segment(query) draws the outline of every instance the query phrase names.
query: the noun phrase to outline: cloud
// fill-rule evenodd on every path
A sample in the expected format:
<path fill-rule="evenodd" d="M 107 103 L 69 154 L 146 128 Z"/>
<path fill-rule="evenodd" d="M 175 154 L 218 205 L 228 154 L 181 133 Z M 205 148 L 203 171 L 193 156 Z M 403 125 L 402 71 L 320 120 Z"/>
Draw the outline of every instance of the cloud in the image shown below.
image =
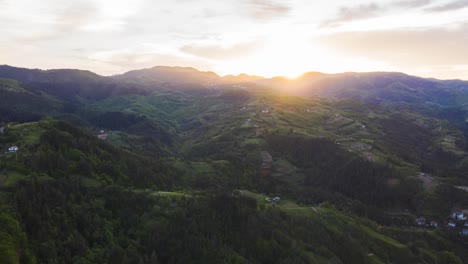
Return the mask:
<path fill-rule="evenodd" d="M 257 42 L 248 42 L 244 43 L 240 43 L 233 45 L 229 46 L 211 45 L 186 45 L 181 47 L 180 50 L 188 54 L 194 55 L 198 57 L 217 60 L 233 59 L 246 56 L 253 53 L 261 47 L 263 43 Z"/>
<path fill-rule="evenodd" d="M 344 6 L 340 7 L 337 13 L 336 17 L 325 21 L 321 23 L 321 27 L 334 27 L 339 26 L 347 22 L 378 17 L 395 11 L 401 11 L 401 9 L 410 9 L 422 7 L 432 4 L 433 0 L 398 0 L 388 3 L 387 5 L 379 4 L 373 2 L 354 6 Z"/>
<path fill-rule="evenodd" d="M 367 4 L 363 4 L 355 6 L 345 7 L 341 7 L 338 11 L 338 13 L 336 17 L 332 19 L 324 21 L 321 25 L 323 27 L 333 27 L 338 26 L 346 22 L 357 20 L 370 18 L 378 16 L 381 13 L 382 9 L 380 6 L 375 3 L 371 3 Z"/>
<path fill-rule="evenodd" d="M 405 0 L 401 1 L 397 1 L 392 3 L 391 6 L 402 8 L 413 8 L 422 7 L 428 5 L 434 1 L 431 0 Z"/>
<path fill-rule="evenodd" d="M 285 1 L 275 0 L 247 0 L 247 7 L 249 12 L 254 18 L 264 20 L 272 19 L 277 17 L 281 17 L 287 15 L 290 11 L 290 7 Z"/>
<path fill-rule="evenodd" d="M 96 52 L 81 58 L 89 62 L 101 64 L 101 68 L 106 70 L 101 71 L 102 73 L 111 72 L 119 72 L 162 65 L 169 66 L 181 66 L 190 65 L 202 69 L 209 69 L 210 65 L 205 61 L 181 54 L 166 52 L 162 51 L 162 52 L 146 49 L 122 49 L 118 50 L 109 50 Z"/>
<path fill-rule="evenodd" d="M 98 8 L 93 3 L 86 1 L 81 1 L 81 2 L 68 5 L 62 12 L 57 15 L 57 21 L 58 25 L 57 30 L 62 33 L 79 30 L 82 27 L 91 23 L 98 15 Z"/>
<path fill-rule="evenodd" d="M 451 65 L 466 64 L 466 58 L 468 58 L 468 24 L 462 24 L 457 29 L 435 28 L 429 28 L 422 30 L 394 30 L 351 32 L 345 32 L 322 36 L 317 39 L 321 44 L 333 50 L 338 54 L 352 54 L 353 56 L 364 57 L 375 60 L 385 61 L 399 65 L 403 64 L 416 66 L 421 65 Z"/>
<path fill-rule="evenodd" d="M 48 27 L 39 29 L 34 31 L 27 31 L 27 33 L 15 38 L 14 41 L 23 44 L 31 44 L 35 42 L 53 40 L 71 35 L 79 31 L 84 27 L 91 25 L 96 22 L 98 15 L 98 7 L 89 1 L 76 1 L 57 8 L 59 10 L 51 10 L 53 15 L 52 23 Z"/>
<path fill-rule="evenodd" d="M 204 18 L 211 18 L 220 16 L 220 14 L 214 10 L 212 9 L 205 8 L 204 10 L 203 8 L 202 15 L 200 15 Z"/>
<path fill-rule="evenodd" d="M 455 10 L 462 9 L 468 7 L 468 0 L 459 0 L 444 4 L 446 5 L 441 5 L 426 9 L 428 10 L 426 11 L 438 12 L 442 12 Z"/>

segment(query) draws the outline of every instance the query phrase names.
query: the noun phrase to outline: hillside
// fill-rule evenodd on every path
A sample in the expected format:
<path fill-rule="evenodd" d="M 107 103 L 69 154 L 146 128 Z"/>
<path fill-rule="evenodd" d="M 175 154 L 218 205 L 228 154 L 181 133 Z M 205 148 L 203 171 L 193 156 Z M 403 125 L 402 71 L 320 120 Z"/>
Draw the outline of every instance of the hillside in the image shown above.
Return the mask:
<path fill-rule="evenodd" d="M 168 191 L 164 170 L 157 169 L 145 178 L 145 171 L 139 171 L 138 167 L 150 169 L 143 159 L 119 152 L 108 144 L 101 142 L 75 128 L 60 122 L 44 121 L 43 122 L 11 126 L 4 142 L 11 143 L 12 137 L 21 142 L 19 156 L 9 155 L 2 157 L 2 178 L 7 177 L 2 186 L 2 206 L 11 208 L 4 212 L 1 219 L 8 227 L 1 230 L 4 237 L 11 238 L 11 244 L 2 243 L 2 259 L 5 263 L 16 262 L 20 258 L 22 263 L 47 262 L 51 261 L 91 263 L 100 262 L 123 263 L 147 262 L 180 263 L 196 259 L 204 263 L 216 263 L 230 261 L 236 263 L 245 263 L 253 261 L 267 262 L 324 263 L 331 261 L 338 263 L 375 263 L 382 262 L 409 263 L 421 261 L 453 261 L 448 263 L 461 263 L 455 254 L 443 250 L 449 248 L 463 258 L 463 246 L 448 241 L 441 232 L 409 232 L 402 228 L 382 228 L 369 221 L 347 213 L 339 211 L 329 204 L 315 206 L 299 206 L 293 202 L 284 200 L 277 206 L 265 202 L 266 196 L 244 191 L 225 194 L 214 192 L 159 192 L 159 187 Z M 442 241 L 447 244 L 412 245 L 412 242 L 420 239 Z M 143 179 L 145 190 L 137 187 Z M 109 164 L 119 164 L 121 168 Z"/>
<path fill-rule="evenodd" d="M 93 82 L 98 81 L 103 79 L 103 77 L 89 71 L 70 69 L 45 70 L 35 69 L 29 69 L 14 67 L 7 65 L 0 65 L 0 75 L 3 78 L 13 79 L 24 83 L 29 82 L 58 82 L 62 83 L 85 82 Z"/>
<path fill-rule="evenodd" d="M 295 80 L 280 78 L 267 79 L 245 75 L 221 77 L 213 73 L 178 67 L 156 67 L 109 77 L 99 76 L 87 71 L 65 70 L 42 71 L 1 66 L 0 72 L 0 101 L 0 148 L 0 203 L 5 212 L 0 217 L 1 234 L 5 239 L 0 248 L 5 263 L 185 263 L 197 260 L 201 263 L 466 263 L 467 237 L 460 234 L 463 221 L 455 228 L 446 228 L 451 212 L 468 208 L 468 194 L 459 186 L 468 186 L 467 82 L 425 79 L 398 73 L 349 73 L 333 75 L 311 72 Z M 441 223 L 439 228 L 417 227 L 414 220 L 421 216 Z M 7 153 L 10 146 L 17 146 L 19 151 Z M 275 196 L 281 197 L 279 204 L 271 201 Z"/>
<path fill-rule="evenodd" d="M 417 103 L 421 104 L 430 103 L 445 106 L 462 105 L 466 105 L 467 101 L 466 93 L 468 86 L 468 82 L 457 80 L 445 80 L 428 79 L 407 75 L 402 73 L 386 72 L 356 73 L 326 74 L 312 72 L 307 73 L 296 79 L 291 80 L 274 78 L 261 80 L 256 82 L 262 85 L 284 89 L 294 94 L 305 96 L 314 96 L 338 98 L 352 98 L 365 101 L 371 103 Z"/>
<path fill-rule="evenodd" d="M 207 86 L 215 82 L 220 79 L 220 76 L 212 72 L 201 72 L 193 68 L 183 67 L 170 67 L 159 66 L 148 69 L 136 70 L 127 72 L 123 74 L 119 75 L 112 76 L 113 79 L 121 80 L 124 81 L 148 83 L 158 83 L 162 84 L 164 83 L 183 84 L 187 84 Z"/>

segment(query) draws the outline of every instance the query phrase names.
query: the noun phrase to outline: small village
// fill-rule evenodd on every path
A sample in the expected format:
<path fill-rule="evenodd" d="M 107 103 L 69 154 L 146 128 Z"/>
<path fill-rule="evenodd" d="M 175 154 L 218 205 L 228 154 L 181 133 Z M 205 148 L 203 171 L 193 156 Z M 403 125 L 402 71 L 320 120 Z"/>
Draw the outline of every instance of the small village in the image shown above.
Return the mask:
<path fill-rule="evenodd" d="M 416 226 L 424 228 L 430 228 L 435 229 L 444 227 L 448 228 L 452 230 L 456 230 L 460 235 L 468 236 L 468 210 L 457 210 L 452 211 L 449 217 L 446 221 L 440 222 L 434 219 L 430 220 L 425 217 L 418 217 L 415 221 Z M 273 162 L 273 156 L 266 150 L 260 152 L 261 162 L 261 175 L 264 177 L 270 176 Z M 274 206 L 278 205 L 281 199 L 278 197 L 270 198 L 269 197 L 265 198 L 266 203 L 270 203 Z M 461 189 L 459 186 L 455 188 Z"/>
<path fill-rule="evenodd" d="M 468 235 L 468 222 L 467 218 L 468 214 L 468 210 L 455 210 L 451 212 L 449 217 L 446 221 L 440 222 L 434 220 L 430 220 L 425 217 L 419 217 L 415 220 L 415 224 L 420 227 L 427 228 L 439 228 L 446 227 L 450 229 L 458 231 L 462 235 Z"/>

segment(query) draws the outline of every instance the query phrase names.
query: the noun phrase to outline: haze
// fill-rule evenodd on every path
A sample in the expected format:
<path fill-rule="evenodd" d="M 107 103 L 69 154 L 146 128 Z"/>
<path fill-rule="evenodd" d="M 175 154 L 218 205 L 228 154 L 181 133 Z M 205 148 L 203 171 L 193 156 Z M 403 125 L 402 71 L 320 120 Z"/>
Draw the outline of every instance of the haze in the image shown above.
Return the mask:
<path fill-rule="evenodd" d="M 48 68 L 76 68 L 89 69 L 101 74 L 110 75 L 134 69 L 159 65 L 196 67 L 201 70 L 212 70 L 222 75 L 245 73 L 267 76 L 282 75 L 293 77 L 310 70 L 334 73 L 346 71 L 399 71 L 426 77 L 468 79 L 468 0 L 432 0 L 359 1 L 323 0 L 318 1 L 300 0 L 227 0 L 223 1 L 203 0 L 132 0 L 61 1 L 57 0 L 0 0 L 0 63 L 25 67 Z"/>

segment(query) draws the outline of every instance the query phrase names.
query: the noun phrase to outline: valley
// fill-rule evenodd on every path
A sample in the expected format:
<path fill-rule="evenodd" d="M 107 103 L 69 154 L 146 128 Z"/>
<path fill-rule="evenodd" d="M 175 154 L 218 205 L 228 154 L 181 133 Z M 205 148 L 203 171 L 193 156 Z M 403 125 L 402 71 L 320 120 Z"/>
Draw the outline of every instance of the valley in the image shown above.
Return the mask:
<path fill-rule="evenodd" d="M 0 235 L 5 242 L 0 242 L 0 263 L 467 263 L 468 236 L 463 234 L 465 221 L 457 220 L 456 228 L 449 227 L 452 212 L 468 209 L 468 140 L 468 82 L 427 79 L 396 73 L 306 74 L 294 80 L 243 75 L 221 77 L 211 72 L 201 72 L 193 68 L 157 67 L 106 77 L 86 71 L 70 70 L 45 71 L 0 66 L 0 186 Z M 416 224 L 421 217 L 439 222 L 437 228 Z M 15 152 L 8 152 L 13 145 L 19 147 Z"/>

